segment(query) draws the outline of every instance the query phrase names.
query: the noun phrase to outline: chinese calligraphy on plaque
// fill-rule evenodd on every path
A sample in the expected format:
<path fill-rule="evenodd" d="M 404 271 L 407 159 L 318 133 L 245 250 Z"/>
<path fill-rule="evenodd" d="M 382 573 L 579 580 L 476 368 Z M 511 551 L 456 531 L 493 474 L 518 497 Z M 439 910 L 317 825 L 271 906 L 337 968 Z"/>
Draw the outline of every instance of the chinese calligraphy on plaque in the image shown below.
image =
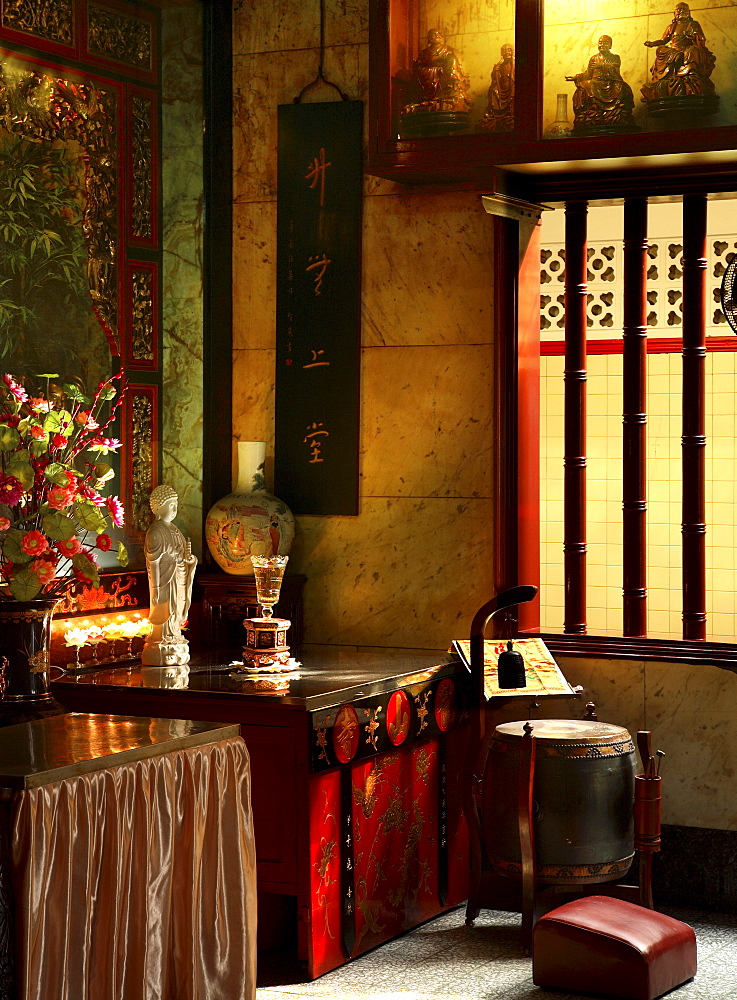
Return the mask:
<path fill-rule="evenodd" d="M 278 108 L 277 284 L 275 489 L 296 514 L 358 514 L 358 485 L 360 332 L 360 251 L 362 183 L 362 101 L 343 101 L 285 105 Z"/>

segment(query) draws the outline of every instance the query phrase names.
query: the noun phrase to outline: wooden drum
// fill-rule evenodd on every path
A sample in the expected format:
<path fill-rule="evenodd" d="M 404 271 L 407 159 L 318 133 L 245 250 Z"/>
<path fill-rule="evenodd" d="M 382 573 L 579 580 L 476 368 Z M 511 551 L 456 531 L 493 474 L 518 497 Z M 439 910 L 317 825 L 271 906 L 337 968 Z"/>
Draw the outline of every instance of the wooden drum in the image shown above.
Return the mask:
<path fill-rule="evenodd" d="M 538 882 L 565 885 L 614 881 L 627 872 L 634 854 L 633 810 L 635 773 L 637 765 L 635 748 L 627 729 L 589 720 L 539 720 L 531 722 L 536 743 L 533 819 Z M 518 782 L 524 721 L 499 725 L 492 736 L 486 765 L 481 819 L 489 860 L 494 869 L 505 875 L 519 875 L 521 869 L 518 820 Z"/>

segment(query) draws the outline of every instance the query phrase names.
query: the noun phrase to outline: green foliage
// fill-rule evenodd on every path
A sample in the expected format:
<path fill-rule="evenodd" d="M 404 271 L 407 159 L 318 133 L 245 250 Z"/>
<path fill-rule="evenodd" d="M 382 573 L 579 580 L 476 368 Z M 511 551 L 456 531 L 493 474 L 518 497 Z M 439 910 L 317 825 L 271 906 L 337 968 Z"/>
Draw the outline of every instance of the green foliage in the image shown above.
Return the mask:
<path fill-rule="evenodd" d="M 29 568 L 25 567 L 16 571 L 10 583 L 10 591 L 15 599 L 21 601 L 29 601 L 34 599 L 41 593 L 41 583 L 37 574 Z"/>
<path fill-rule="evenodd" d="M 0 357 L 25 352 L 33 357 L 32 345 L 48 344 L 51 338 L 64 335 L 70 323 L 81 323 L 90 306 L 85 271 L 87 256 L 81 223 L 82 211 L 74 196 L 77 167 L 64 148 L 8 135 L 0 144 L 0 311 Z"/>

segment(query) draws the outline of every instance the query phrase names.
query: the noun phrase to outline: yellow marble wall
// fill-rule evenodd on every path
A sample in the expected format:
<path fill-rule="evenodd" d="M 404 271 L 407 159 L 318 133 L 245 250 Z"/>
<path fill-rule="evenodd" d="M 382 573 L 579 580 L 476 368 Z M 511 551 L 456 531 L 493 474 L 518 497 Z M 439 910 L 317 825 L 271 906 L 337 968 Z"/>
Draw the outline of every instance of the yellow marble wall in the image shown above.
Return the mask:
<path fill-rule="evenodd" d="M 653 732 L 653 746 L 665 751 L 662 765 L 663 789 L 663 823 L 737 831 L 737 800 L 734 793 L 735 774 L 737 770 L 737 724 L 733 709 L 737 695 L 737 673 L 710 665 L 632 661 L 598 661 L 559 657 L 558 662 L 570 683 L 583 685 L 586 698 L 596 702 L 600 721 L 625 726 L 633 736 L 642 728 Z M 577 709 L 579 717 L 583 715 L 581 704 Z"/>
<path fill-rule="evenodd" d="M 291 568 L 306 574 L 305 611 L 307 641 L 443 649 L 453 637 L 466 635 L 474 612 L 491 594 L 492 223 L 477 194 L 427 193 L 366 177 L 364 188 L 360 469 L 360 512 L 358 517 L 299 517 Z M 276 262 L 276 157 L 277 105 L 289 102 L 316 75 L 319 59 L 319 5 L 290 0 L 250 0 L 234 5 L 234 439 L 267 441 L 267 483 L 273 459 Z M 367 101 L 368 55 L 368 0 L 326 0 L 324 73 L 352 98 Z M 310 97 L 333 100 L 335 93 L 319 90 Z"/>
<path fill-rule="evenodd" d="M 655 49 L 644 47 L 644 41 L 660 39 L 672 19 L 675 4 L 662 0 L 629 0 L 626 4 L 613 0 L 548 0 L 545 4 L 544 95 L 543 123 L 548 124 L 555 118 L 557 93 L 568 93 L 569 116 L 572 121 L 571 102 L 575 87 L 563 78 L 585 71 L 591 56 L 596 55 L 598 38 L 603 34 L 612 36 L 612 51 L 621 56 L 621 76 L 631 86 L 635 99 L 635 118 L 639 125 L 645 126 L 645 107 L 641 100 L 640 87 L 650 82 L 650 70 L 655 57 Z M 717 58 L 712 77 L 720 102 L 720 114 L 713 119 L 714 124 L 737 121 L 737 79 L 735 75 L 734 32 L 737 27 L 737 13 L 733 4 L 719 0 L 700 0 L 690 4 L 691 14 L 701 25 L 708 47 Z"/>

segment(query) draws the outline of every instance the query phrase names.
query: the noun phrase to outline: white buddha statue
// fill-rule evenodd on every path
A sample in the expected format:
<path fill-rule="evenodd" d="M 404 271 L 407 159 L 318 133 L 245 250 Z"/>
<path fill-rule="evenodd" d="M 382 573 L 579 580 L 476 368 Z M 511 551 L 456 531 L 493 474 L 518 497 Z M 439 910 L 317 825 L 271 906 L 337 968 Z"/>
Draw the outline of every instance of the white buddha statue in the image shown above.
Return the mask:
<path fill-rule="evenodd" d="M 189 645 L 181 630 L 189 613 L 194 575 L 197 560 L 191 551 L 191 545 L 173 523 L 178 507 L 178 496 L 173 488 L 163 485 L 152 490 L 149 503 L 155 517 L 146 534 L 144 547 L 150 592 L 150 608 L 149 619 L 153 627 L 146 639 L 141 658 L 143 664 L 153 666 L 184 664 L 189 663 Z"/>

